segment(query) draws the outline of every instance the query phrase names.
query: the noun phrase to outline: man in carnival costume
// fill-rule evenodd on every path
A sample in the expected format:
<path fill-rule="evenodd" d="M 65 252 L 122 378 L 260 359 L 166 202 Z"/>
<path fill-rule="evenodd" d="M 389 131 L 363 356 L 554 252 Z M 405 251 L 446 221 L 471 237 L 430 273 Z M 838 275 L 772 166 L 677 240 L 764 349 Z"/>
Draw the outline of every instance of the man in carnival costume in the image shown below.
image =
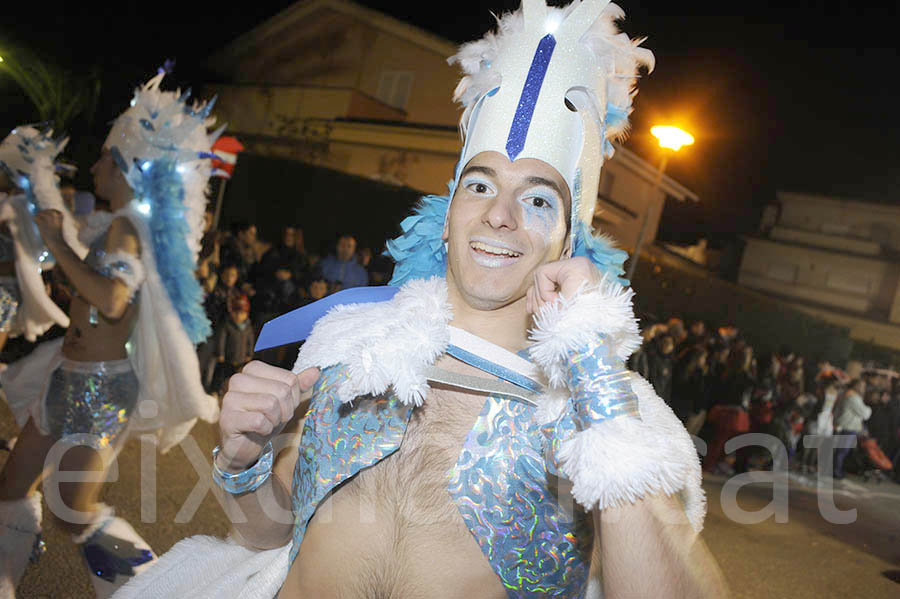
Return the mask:
<path fill-rule="evenodd" d="M 343 292 L 370 301 L 337 307 L 317 321 L 291 373 L 254 361 L 232 378 L 220 419 L 221 445 L 214 454 L 213 477 L 227 493 L 236 538 L 229 543 L 201 536 L 181 542 L 154 567 L 119 591 L 121 597 L 522 597 L 724 597 L 726 592 L 697 535 L 706 512 L 699 463 L 691 438 L 646 381 L 626 371 L 622 363 L 641 342 L 631 307 L 632 293 L 618 280 L 624 256 L 590 231 L 602 160 L 613 151 L 609 141 L 624 131 L 639 67 L 653 65 L 653 56 L 615 28 L 621 9 L 603 0 L 589 0 L 551 9 L 541 0 L 524 0 L 521 10 L 499 18 L 498 31 L 463 47 L 454 59 L 466 73 L 455 94 L 463 104 L 464 147 L 449 197 L 427 197 L 388 248 L 397 263 L 391 288 Z M 298 450 L 273 467 L 273 444 L 311 389 Z M 274 321 L 279 331 L 303 326 L 315 303 Z M 272 499 L 292 507 L 286 519 Z"/>
<path fill-rule="evenodd" d="M 34 215 L 38 210 L 55 209 L 63 215 L 64 236 L 75 252 L 83 257 L 88 250 L 78 242 L 76 224 L 63 201 L 58 188 L 55 160 L 68 141 L 53 140 L 51 132 L 41 132 L 31 126 L 24 125 L 14 129 L 0 145 L 0 351 L 8 338 L 23 335 L 29 341 L 33 341 L 56 323 L 65 328 L 69 323 L 69 317 L 49 298 L 41 274 L 54 266 L 54 261 L 43 242 L 34 220 Z"/>
<path fill-rule="evenodd" d="M 52 479 L 54 470 L 105 471 L 131 432 L 156 431 L 162 452 L 181 441 L 198 418 L 214 422 L 218 415 L 217 401 L 202 390 L 194 344 L 206 338 L 210 331 L 201 305 L 202 293 L 194 275 L 206 198 L 204 193 L 210 172 L 209 105 L 188 107 L 187 95 L 159 90 L 163 72 L 135 92 L 130 108 L 116 120 L 93 171 L 96 192 L 110 203 L 115 213 L 100 213 L 78 234 L 89 250 L 83 261 L 67 241 L 61 212 L 50 210 L 39 212 L 35 218 L 43 241 L 75 289 L 69 316 L 72 321 L 65 338 L 39 345 L 28 357 L 11 365 L 2 375 L 3 388 L 22 431 L 0 477 L 0 599 L 10 599 L 29 559 L 40 553 L 41 495 L 37 489 L 45 474 L 45 458 L 52 474 L 44 486 L 49 507 L 80 547 L 98 597 L 107 597 L 133 575 L 147 568 L 156 557 L 149 546 L 124 519 L 114 516 L 113 509 L 97 501 L 102 485 L 97 472 L 83 481 L 60 484 Z"/>

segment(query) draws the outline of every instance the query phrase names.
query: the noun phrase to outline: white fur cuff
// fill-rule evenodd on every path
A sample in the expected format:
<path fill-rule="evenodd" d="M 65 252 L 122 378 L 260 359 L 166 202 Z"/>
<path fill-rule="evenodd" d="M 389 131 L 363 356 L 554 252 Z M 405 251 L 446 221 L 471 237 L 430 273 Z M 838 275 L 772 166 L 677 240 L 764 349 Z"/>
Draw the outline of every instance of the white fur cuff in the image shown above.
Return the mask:
<path fill-rule="evenodd" d="M 535 317 L 535 329 L 531 331 L 531 338 L 534 343 L 529 350 L 532 359 L 544 369 L 552 387 L 564 386 L 568 353 L 584 347 L 601 335 L 605 336 L 612 347 L 616 356 L 624 361 L 640 346 L 641 340 L 632 307 L 633 291 L 605 275 L 600 283 L 592 287 L 583 286 L 570 298 L 560 297 L 557 301 L 543 306 Z"/>
<path fill-rule="evenodd" d="M 632 387 L 638 398 L 641 418 L 621 417 L 598 423 L 562 442 L 557 456 L 562 472 L 573 484 L 572 496 L 586 509 L 616 507 L 649 496 L 679 494 L 688 519 L 695 530 L 701 530 L 706 509 L 705 497 L 701 488 L 700 463 L 692 440 L 673 412 L 655 393 L 649 383 L 632 373 Z"/>

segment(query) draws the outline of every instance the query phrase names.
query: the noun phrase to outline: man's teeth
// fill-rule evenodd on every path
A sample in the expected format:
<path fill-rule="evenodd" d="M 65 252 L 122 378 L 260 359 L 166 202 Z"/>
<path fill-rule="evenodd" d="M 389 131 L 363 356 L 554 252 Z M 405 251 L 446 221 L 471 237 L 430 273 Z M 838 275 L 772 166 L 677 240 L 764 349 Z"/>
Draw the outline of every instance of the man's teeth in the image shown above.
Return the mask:
<path fill-rule="evenodd" d="M 498 247 L 475 241 L 476 242 L 471 242 L 470 246 L 474 249 L 487 253 L 498 255 L 505 255 L 513 257 L 519 257 L 521 254 L 517 252 L 503 248 Z"/>

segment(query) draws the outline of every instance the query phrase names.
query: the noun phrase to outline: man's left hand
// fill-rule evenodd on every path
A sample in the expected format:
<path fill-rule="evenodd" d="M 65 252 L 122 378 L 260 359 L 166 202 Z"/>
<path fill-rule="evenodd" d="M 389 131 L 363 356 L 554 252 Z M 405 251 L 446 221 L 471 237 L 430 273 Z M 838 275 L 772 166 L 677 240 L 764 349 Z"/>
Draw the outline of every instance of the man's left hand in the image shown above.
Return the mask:
<path fill-rule="evenodd" d="M 536 269 L 533 276 L 535 280 L 526 295 L 526 309 L 528 313 L 536 314 L 545 303 L 553 303 L 560 295 L 571 298 L 582 284 L 593 285 L 600 283 L 601 276 L 597 268 L 586 257 L 575 257 L 545 264 Z"/>
<path fill-rule="evenodd" d="M 63 216 L 61 212 L 57 210 L 49 209 L 38 212 L 35 216 L 35 222 L 40 232 L 45 244 L 50 248 L 58 245 L 64 243 L 62 232 Z"/>

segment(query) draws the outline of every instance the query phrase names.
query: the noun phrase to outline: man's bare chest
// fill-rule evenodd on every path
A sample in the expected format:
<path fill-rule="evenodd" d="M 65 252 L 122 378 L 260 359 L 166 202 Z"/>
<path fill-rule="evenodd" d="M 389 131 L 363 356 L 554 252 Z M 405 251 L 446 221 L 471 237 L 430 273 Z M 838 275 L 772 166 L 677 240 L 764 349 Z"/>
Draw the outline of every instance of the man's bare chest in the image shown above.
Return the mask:
<path fill-rule="evenodd" d="M 363 470 L 340 486 L 322 502 L 311 520 L 295 564 L 305 572 L 315 571 L 324 575 L 318 554 L 334 553 L 336 544 L 352 549 L 342 553 L 342 584 L 352 597 L 357 587 L 359 597 L 433 597 L 437 589 L 456 583 L 459 589 L 476 590 L 479 597 L 505 596 L 502 586 L 466 525 L 448 489 L 450 471 L 457 462 L 464 443 L 483 406 L 485 398 L 477 396 L 462 397 L 435 389 L 424 406 L 413 411 L 400 447 L 388 457 Z"/>

